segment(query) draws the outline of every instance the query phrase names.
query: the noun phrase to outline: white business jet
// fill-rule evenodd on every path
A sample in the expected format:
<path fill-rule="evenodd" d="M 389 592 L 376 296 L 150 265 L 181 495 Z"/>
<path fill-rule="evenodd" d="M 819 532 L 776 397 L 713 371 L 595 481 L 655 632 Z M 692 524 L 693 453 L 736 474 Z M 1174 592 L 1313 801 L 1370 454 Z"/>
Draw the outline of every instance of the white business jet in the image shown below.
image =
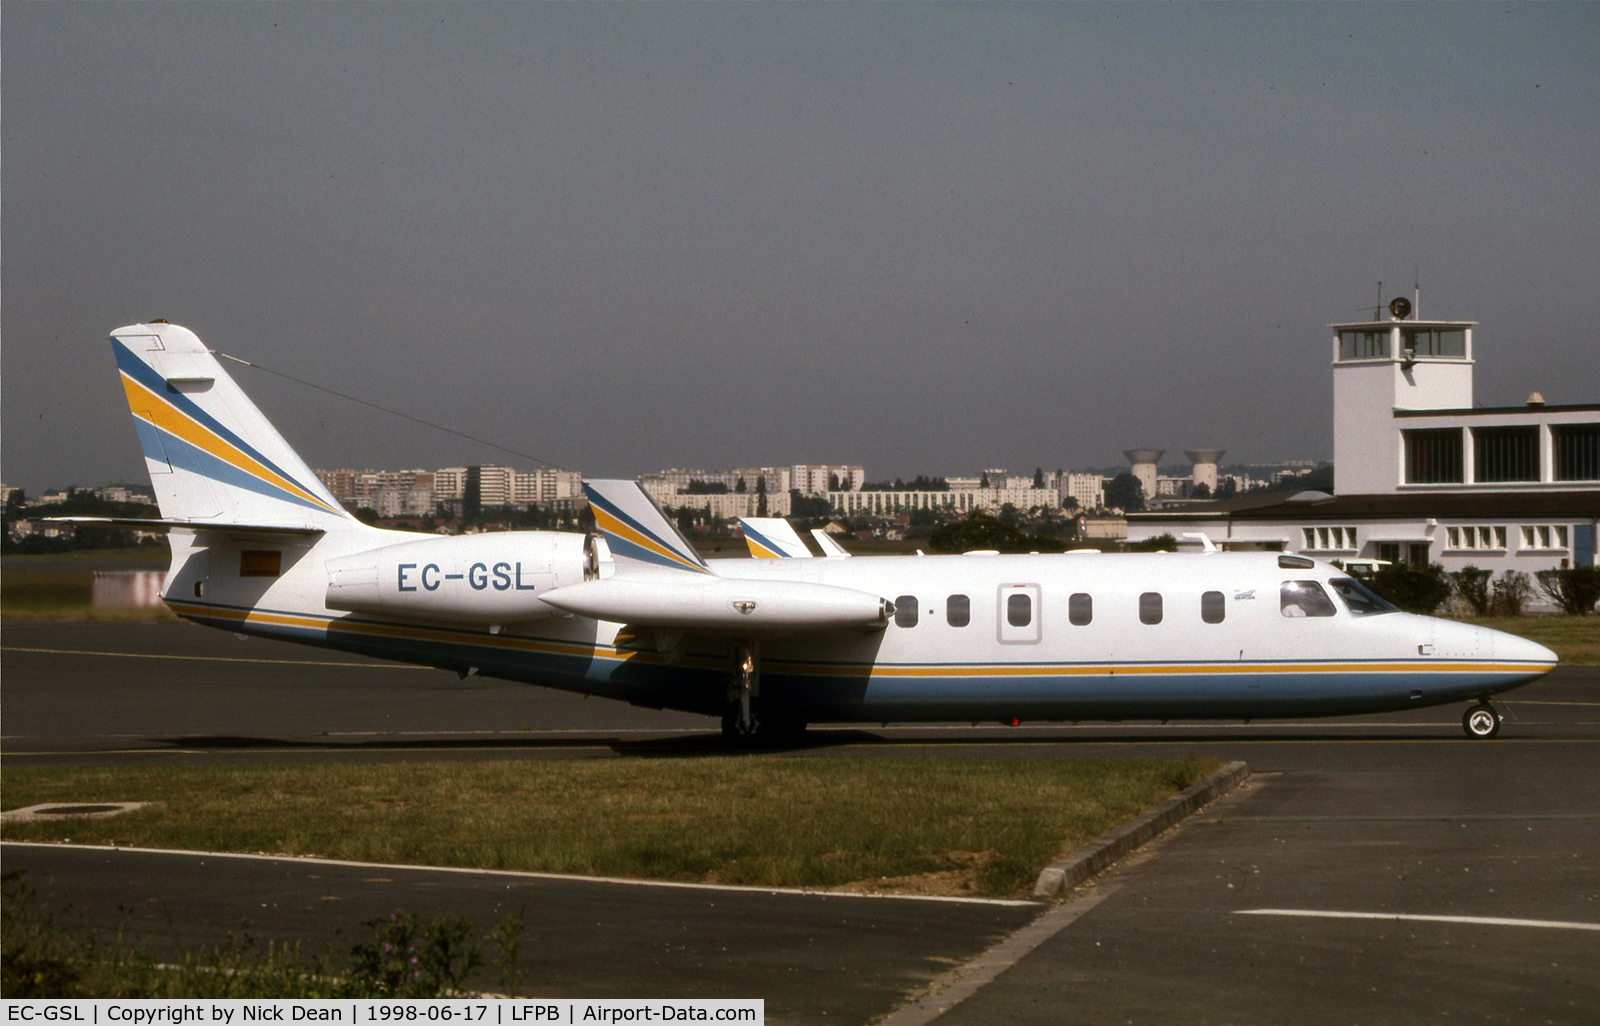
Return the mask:
<path fill-rule="evenodd" d="M 729 736 L 787 736 L 819 722 L 1249 719 L 1360 714 L 1470 701 L 1462 723 L 1470 737 L 1494 737 L 1502 720 L 1490 697 L 1540 678 L 1556 665 L 1556 655 L 1538 644 L 1495 630 L 1400 612 L 1332 565 L 1292 555 L 1260 553 L 882 556 L 850 559 L 829 540 L 816 558 L 786 523 L 749 520 L 774 558 L 705 561 L 633 481 L 586 481 L 597 536 L 537 530 L 444 538 L 373 528 L 346 513 L 191 331 L 159 321 L 117 329 L 111 341 L 158 501 L 161 519 L 133 524 L 167 529 L 173 558 L 162 597 L 182 618 L 229 630 L 719 717 Z"/>

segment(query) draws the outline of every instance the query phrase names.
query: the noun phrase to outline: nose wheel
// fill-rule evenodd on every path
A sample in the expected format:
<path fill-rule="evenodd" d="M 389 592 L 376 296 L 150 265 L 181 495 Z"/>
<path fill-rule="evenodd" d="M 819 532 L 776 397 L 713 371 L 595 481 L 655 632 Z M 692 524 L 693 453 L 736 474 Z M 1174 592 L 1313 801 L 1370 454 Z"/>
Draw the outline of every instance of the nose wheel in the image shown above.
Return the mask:
<path fill-rule="evenodd" d="M 1498 734 L 1502 720 L 1500 714 L 1488 702 L 1481 702 L 1468 708 L 1463 717 L 1463 729 L 1469 738 L 1478 739 L 1492 739 Z"/>

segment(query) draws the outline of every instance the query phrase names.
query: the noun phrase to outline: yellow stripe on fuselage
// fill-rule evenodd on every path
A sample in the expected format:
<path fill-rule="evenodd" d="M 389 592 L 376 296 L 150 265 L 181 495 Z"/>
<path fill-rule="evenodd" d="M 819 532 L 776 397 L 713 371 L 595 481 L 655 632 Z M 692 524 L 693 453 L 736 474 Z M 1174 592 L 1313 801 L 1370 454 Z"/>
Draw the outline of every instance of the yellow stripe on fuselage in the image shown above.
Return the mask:
<path fill-rule="evenodd" d="M 772 658 L 765 663 L 767 673 L 824 677 L 955 678 L 1077 677 L 1130 675 L 1207 676 L 1246 674 L 1251 675 L 1475 673 L 1526 673 L 1549 669 L 1542 664 L 1454 661 L 1431 662 L 1328 661 L 1309 663 L 1158 663 L 922 665 L 828 664 L 792 662 Z M 285 627 L 454 644 L 466 644 L 515 651 L 622 662 L 664 663 L 663 654 L 608 645 L 461 632 L 448 629 L 350 620 L 325 616 L 230 609 L 170 601 L 169 605 L 178 615 L 223 620 L 242 626 Z M 716 670 L 726 668 L 717 658 L 689 656 L 675 665 Z M 633 635 L 618 635 L 618 644 L 638 640 Z"/>

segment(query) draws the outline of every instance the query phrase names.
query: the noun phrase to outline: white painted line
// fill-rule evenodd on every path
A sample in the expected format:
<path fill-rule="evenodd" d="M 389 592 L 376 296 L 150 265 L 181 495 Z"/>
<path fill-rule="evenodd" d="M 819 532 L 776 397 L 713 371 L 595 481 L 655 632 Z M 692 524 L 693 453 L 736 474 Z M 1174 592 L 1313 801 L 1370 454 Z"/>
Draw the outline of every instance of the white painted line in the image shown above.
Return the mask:
<path fill-rule="evenodd" d="M 0 823 L 16 823 L 78 819 L 95 819 L 118 815 L 145 807 L 152 803 L 143 801 L 127 802 L 61 802 L 37 804 L 0 813 Z"/>
<path fill-rule="evenodd" d="M 1253 909 L 1249 910 L 1238 910 L 1233 914 L 1342 919 L 1353 919 L 1430 922 L 1476 925 L 1504 926 L 1593 931 L 1600 931 L 1600 924 L 1574 922 L 1490 917 L 1455 916 L 1282 909 Z"/>
<path fill-rule="evenodd" d="M 1041 907 L 1041 903 L 1033 900 L 888 893 L 835 891 L 831 890 L 711 884 L 519 871 L 364 862 L 282 854 L 219 852 L 98 845 L 5 841 L 2 846 L 45 849 L 56 848 L 124 853 L 167 855 L 207 858 L 301 863 L 310 866 L 329 866 L 402 872 L 435 873 L 552 881 L 757 894 L 794 895 L 848 899 L 871 899 L 1023 907 Z"/>

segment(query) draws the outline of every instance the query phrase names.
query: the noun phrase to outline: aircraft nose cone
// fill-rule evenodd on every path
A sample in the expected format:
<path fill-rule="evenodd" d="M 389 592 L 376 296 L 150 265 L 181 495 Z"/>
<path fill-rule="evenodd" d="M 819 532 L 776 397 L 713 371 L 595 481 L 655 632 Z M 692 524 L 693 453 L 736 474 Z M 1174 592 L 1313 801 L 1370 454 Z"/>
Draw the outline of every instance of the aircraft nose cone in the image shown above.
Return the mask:
<path fill-rule="evenodd" d="M 1532 664 L 1529 668 L 1541 672 L 1548 672 L 1558 664 L 1559 658 L 1555 652 L 1543 645 L 1516 635 L 1497 631 L 1494 638 L 1494 652 L 1497 659 Z"/>

